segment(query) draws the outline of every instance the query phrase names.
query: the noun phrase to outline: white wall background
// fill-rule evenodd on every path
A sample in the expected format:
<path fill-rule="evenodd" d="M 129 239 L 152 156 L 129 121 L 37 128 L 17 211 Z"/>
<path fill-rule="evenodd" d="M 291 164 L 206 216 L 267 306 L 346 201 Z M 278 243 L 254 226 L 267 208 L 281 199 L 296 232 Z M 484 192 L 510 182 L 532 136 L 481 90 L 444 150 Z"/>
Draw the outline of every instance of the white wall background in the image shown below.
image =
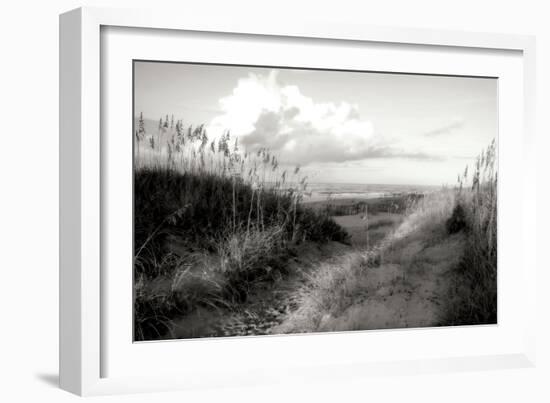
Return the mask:
<path fill-rule="evenodd" d="M 245 13 L 252 18 L 262 16 L 285 21 L 307 15 L 328 20 L 349 21 L 378 25 L 426 27 L 529 34 L 537 35 L 538 92 L 537 96 L 539 185 L 538 193 L 539 221 L 538 239 L 540 261 L 550 238 L 545 228 L 550 224 L 548 210 L 550 192 L 544 186 L 550 173 L 547 152 L 550 148 L 548 114 L 550 107 L 550 14 L 544 1 L 528 0 L 506 2 L 495 0 L 408 0 L 319 1 L 277 0 L 267 1 L 215 0 L 175 1 L 165 0 L 71 1 L 12 0 L 3 2 L 0 8 L 0 254 L 0 400 L 7 402 L 27 401 L 54 402 L 75 401 L 75 397 L 57 389 L 58 279 L 58 14 L 81 5 L 120 7 L 183 7 L 183 12 L 228 16 Z M 297 388 L 271 387 L 241 390 L 237 389 L 120 397 L 93 398 L 102 401 L 154 402 L 237 401 L 241 402 L 310 401 L 420 401 L 424 402 L 505 401 L 550 401 L 550 331 L 548 310 L 550 299 L 547 293 L 539 292 L 540 318 L 538 354 L 540 364 L 534 369 L 452 374 L 373 378 L 342 384 L 312 384 Z M 542 269 L 539 281 L 541 291 L 548 291 L 548 271 Z"/>

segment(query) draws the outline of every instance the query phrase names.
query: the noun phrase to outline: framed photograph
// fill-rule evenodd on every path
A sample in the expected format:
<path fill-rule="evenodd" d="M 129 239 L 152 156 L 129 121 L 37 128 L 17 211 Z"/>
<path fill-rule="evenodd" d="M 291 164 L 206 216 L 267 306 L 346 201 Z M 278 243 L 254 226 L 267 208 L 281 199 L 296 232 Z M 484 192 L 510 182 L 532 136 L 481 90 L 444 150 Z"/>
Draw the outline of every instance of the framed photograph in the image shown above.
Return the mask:
<path fill-rule="evenodd" d="M 535 233 L 533 135 L 534 39 L 527 36 L 369 27 L 310 21 L 292 27 L 265 21 L 209 21 L 167 13 L 83 8 L 60 16 L 60 221 L 60 382 L 63 389 L 83 395 L 337 379 L 384 373 L 389 375 L 534 366 L 534 325 L 536 269 L 534 243 L 523 242 Z"/>

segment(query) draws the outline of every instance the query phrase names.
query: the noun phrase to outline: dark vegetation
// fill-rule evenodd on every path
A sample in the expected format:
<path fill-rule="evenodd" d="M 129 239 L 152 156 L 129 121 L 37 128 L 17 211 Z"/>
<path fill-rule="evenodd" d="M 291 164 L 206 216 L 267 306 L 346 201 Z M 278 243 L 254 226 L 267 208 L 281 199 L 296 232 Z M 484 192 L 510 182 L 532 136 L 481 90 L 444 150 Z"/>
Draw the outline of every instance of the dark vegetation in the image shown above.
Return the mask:
<path fill-rule="evenodd" d="M 199 248 L 214 252 L 219 244 L 220 239 L 234 232 L 243 232 L 279 226 L 282 232 L 281 241 L 290 241 L 293 237 L 295 241 L 306 240 L 321 242 L 332 240 L 346 242 L 347 233 L 324 213 L 310 210 L 297 202 L 295 214 L 292 192 L 282 194 L 270 189 L 263 190 L 260 196 L 252 190 L 250 185 L 237 178 L 233 180 L 208 173 L 198 175 L 194 173 L 184 173 L 162 168 L 153 168 L 136 171 L 134 182 L 135 202 L 135 243 L 137 247 L 145 244 L 152 233 L 156 235 L 148 241 L 149 251 L 158 251 L 168 239 L 177 237 L 189 249 Z M 155 274 L 152 267 L 138 267 L 138 271 Z M 260 210 L 255 205 L 259 197 L 261 204 Z"/>
<path fill-rule="evenodd" d="M 459 232 L 465 228 L 467 224 L 466 217 L 466 213 L 461 203 L 457 203 L 453 209 L 451 217 L 446 221 L 446 229 L 449 234 L 454 234 Z"/>

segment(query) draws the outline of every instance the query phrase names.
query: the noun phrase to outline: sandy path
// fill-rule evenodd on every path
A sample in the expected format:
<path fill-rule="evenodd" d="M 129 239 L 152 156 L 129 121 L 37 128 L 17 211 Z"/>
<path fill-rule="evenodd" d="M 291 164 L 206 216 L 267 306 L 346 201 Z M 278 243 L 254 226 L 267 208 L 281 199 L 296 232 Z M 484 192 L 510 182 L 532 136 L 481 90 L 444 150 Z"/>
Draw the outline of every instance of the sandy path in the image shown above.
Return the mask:
<path fill-rule="evenodd" d="M 364 250 L 353 248 L 334 242 L 321 247 L 315 244 L 302 245 L 297 258 L 290 263 L 292 274 L 273 283 L 258 286 L 250 295 L 246 302 L 230 310 L 199 309 L 192 314 L 175 321 L 170 337 L 176 338 L 259 335 L 290 333 L 438 326 L 443 310 L 444 296 L 447 290 L 450 270 L 455 266 L 463 246 L 463 238 L 458 234 L 436 241 L 406 236 L 398 240 L 389 236 L 371 249 L 370 254 L 382 250 L 380 262 L 367 264 Z M 344 304 L 339 303 L 337 308 L 323 306 L 311 308 L 311 299 L 309 291 L 310 283 L 321 267 L 336 269 L 345 264 L 349 264 L 350 259 L 362 262 L 351 280 L 356 287 Z"/>
<path fill-rule="evenodd" d="M 354 288 L 351 296 L 343 290 L 334 289 L 334 294 L 339 295 L 344 293 L 350 301 L 346 305 L 338 304 L 328 305 L 315 303 L 319 298 L 314 289 L 301 295 L 301 308 L 288 315 L 284 322 L 274 330 L 278 332 L 315 332 L 438 326 L 445 311 L 444 305 L 450 277 L 449 273 L 457 264 L 463 248 L 463 236 L 457 235 L 446 237 L 437 241 L 407 237 L 398 241 L 393 245 L 384 244 L 377 247 L 384 250 L 380 264 L 372 264 L 360 263 L 359 267 L 352 271 Z M 346 261 L 334 263 L 343 266 Z M 342 289 L 351 285 L 343 284 Z"/>
<path fill-rule="evenodd" d="M 441 303 L 441 298 L 447 285 L 444 273 L 437 275 L 425 275 L 407 272 L 404 267 L 396 264 L 386 264 L 376 268 L 369 268 L 366 273 L 367 285 L 363 294 L 348 308 L 336 316 L 329 314 L 323 317 L 319 325 L 318 331 L 332 331 L 362 329 L 360 330 L 434 326 L 438 325 Z"/>

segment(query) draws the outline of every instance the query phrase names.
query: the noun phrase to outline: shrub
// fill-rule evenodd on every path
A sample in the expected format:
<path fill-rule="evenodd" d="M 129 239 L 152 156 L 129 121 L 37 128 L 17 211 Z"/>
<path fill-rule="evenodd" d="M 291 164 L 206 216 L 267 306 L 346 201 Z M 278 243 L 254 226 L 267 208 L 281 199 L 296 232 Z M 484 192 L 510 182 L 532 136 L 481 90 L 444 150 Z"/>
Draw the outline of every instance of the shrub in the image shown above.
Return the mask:
<path fill-rule="evenodd" d="M 466 227 L 466 215 L 464 209 L 460 203 L 457 203 L 454 208 L 451 217 L 447 220 L 446 225 L 447 232 L 450 234 L 454 234 L 462 230 Z"/>
<path fill-rule="evenodd" d="M 318 242 L 336 241 L 344 243 L 349 243 L 349 234 L 329 216 L 320 212 L 317 212 L 308 208 L 300 208 L 297 214 L 297 231 L 302 239 Z"/>

